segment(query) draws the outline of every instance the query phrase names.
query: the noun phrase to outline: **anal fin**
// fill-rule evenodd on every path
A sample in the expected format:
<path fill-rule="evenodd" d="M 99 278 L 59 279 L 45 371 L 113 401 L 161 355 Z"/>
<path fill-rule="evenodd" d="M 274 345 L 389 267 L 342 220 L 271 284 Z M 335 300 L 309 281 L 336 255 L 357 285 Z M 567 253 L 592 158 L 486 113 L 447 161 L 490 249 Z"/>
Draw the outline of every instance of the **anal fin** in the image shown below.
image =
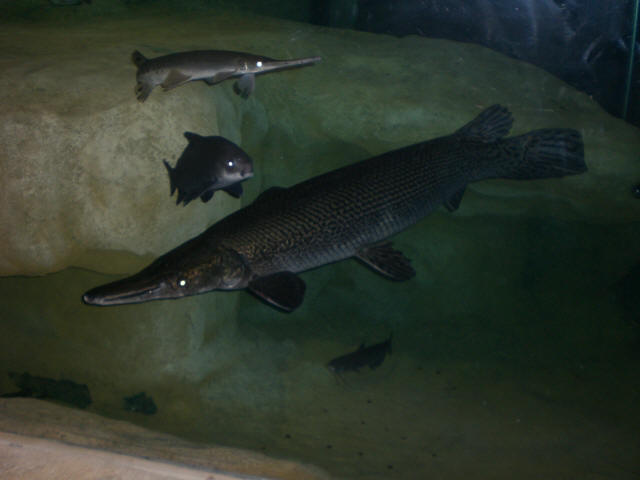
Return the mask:
<path fill-rule="evenodd" d="M 203 203 L 205 203 L 211 200 L 214 194 L 215 190 L 211 189 L 213 190 L 209 190 L 203 193 L 200 197 Z"/>
<path fill-rule="evenodd" d="M 444 202 L 444 206 L 446 207 L 448 211 L 452 212 L 458 209 L 461 201 L 466 189 L 466 186 L 460 190 L 450 197 L 448 200 Z"/>
<path fill-rule="evenodd" d="M 184 84 L 190 81 L 192 77 L 181 72 L 177 70 L 171 70 L 165 79 L 161 84 L 162 88 L 166 91 L 175 88 Z"/>
<path fill-rule="evenodd" d="M 415 276 L 415 271 L 410 264 L 410 260 L 399 251 L 392 248 L 391 243 L 386 243 L 378 245 L 369 246 L 362 249 L 357 253 L 356 258 L 363 262 L 374 270 L 391 279 L 398 281 L 405 281 Z"/>
<path fill-rule="evenodd" d="M 248 290 L 268 303 L 285 311 L 290 312 L 299 307 L 303 300 L 306 287 L 304 281 L 295 274 L 291 272 L 284 271 L 257 278 L 251 281 L 248 286 Z"/>
<path fill-rule="evenodd" d="M 211 86 L 221 82 L 231 77 L 235 72 L 235 70 L 229 70 L 225 71 L 221 71 L 210 77 L 202 79 L 207 85 Z"/>
<path fill-rule="evenodd" d="M 233 184 L 223 189 L 226 192 L 230 195 L 235 198 L 239 198 L 243 195 L 243 190 L 242 186 L 239 182 L 234 184 Z"/>
<path fill-rule="evenodd" d="M 234 92 L 243 98 L 243 99 L 247 99 L 253 91 L 255 87 L 255 74 L 245 74 L 238 79 L 234 84 Z"/>

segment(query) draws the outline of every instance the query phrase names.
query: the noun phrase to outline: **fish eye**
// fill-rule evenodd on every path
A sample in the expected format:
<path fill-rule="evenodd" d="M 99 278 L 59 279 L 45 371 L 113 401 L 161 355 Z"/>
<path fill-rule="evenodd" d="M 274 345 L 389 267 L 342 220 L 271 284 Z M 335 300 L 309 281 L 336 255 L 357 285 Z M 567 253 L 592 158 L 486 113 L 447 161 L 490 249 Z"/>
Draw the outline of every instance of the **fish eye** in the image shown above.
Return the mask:
<path fill-rule="evenodd" d="M 228 168 L 234 168 L 235 166 L 235 162 L 233 160 L 229 160 L 226 165 L 227 165 Z"/>
<path fill-rule="evenodd" d="M 260 68 L 264 65 L 263 64 L 262 61 L 257 61 L 256 64 L 257 67 Z"/>
<path fill-rule="evenodd" d="M 178 281 L 178 285 L 181 287 L 185 287 L 187 285 L 187 281 L 185 279 L 181 279 Z"/>

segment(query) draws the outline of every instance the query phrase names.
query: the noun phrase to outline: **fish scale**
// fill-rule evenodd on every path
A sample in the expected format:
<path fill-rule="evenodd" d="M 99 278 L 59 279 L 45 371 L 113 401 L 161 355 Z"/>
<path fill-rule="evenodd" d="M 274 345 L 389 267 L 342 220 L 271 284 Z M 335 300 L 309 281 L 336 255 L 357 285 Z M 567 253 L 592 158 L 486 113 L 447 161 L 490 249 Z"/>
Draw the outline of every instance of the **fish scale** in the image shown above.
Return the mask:
<path fill-rule="evenodd" d="M 213 240 L 231 248 L 243 255 L 255 274 L 260 275 L 283 270 L 297 272 L 353 256 L 364 246 L 376 243 L 402 230 L 430 212 L 483 172 L 469 166 L 477 157 L 493 157 L 495 146 L 473 142 L 474 159 L 465 154 L 464 140 L 454 135 L 411 146 L 332 171 L 287 189 L 266 193 L 251 205 L 216 224 L 208 233 Z M 476 160 L 478 167 L 484 162 Z"/>

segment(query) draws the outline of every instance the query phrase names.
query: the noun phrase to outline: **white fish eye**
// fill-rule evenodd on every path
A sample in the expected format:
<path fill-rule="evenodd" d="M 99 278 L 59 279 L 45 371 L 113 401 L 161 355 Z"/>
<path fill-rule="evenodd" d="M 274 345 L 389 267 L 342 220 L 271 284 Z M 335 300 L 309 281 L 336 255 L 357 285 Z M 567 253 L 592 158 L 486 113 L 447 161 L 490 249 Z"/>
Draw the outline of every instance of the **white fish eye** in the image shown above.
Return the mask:
<path fill-rule="evenodd" d="M 227 167 L 232 168 L 235 166 L 235 162 L 233 160 L 229 160 L 227 163 Z"/>
<path fill-rule="evenodd" d="M 181 278 L 178 282 L 178 285 L 181 287 L 185 287 L 187 283 L 186 280 L 182 279 Z"/>
<path fill-rule="evenodd" d="M 257 61 L 256 64 L 257 67 L 260 68 L 264 65 L 263 64 L 262 61 Z"/>

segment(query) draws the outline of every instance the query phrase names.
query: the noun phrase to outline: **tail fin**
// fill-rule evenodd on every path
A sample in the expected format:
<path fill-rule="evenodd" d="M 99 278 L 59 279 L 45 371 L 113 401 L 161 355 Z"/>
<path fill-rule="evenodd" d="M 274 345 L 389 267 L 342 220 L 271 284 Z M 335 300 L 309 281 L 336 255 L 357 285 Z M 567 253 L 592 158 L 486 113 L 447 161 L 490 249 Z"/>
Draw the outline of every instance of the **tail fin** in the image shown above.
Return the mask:
<path fill-rule="evenodd" d="M 512 153 L 510 161 L 504 166 L 505 170 L 501 172 L 500 178 L 517 179 L 539 179 L 578 174 L 588 170 L 584 160 L 584 146 L 580 132 L 573 129 L 542 129 L 532 131 L 522 135 L 502 140 L 504 150 Z"/>
<path fill-rule="evenodd" d="M 168 172 L 170 183 L 170 196 L 171 196 L 175 193 L 176 187 L 174 179 L 174 170 L 167 161 L 163 159 L 163 163 L 165 166 Z"/>
<path fill-rule="evenodd" d="M 147 99 L 153 88 L 151 84 L 143 82 L 138 82 L 135 87 L 134 91 L 136 95 L 137 101 L 143 102 Z"/>
<path fill-rule="evenodd" d="M 131 59 L 135 66 L 139 68 L 139 67 L 147 61 L 147 58 L 143 55 L 137 50 L 136 50 L 131 54 Z"/>

